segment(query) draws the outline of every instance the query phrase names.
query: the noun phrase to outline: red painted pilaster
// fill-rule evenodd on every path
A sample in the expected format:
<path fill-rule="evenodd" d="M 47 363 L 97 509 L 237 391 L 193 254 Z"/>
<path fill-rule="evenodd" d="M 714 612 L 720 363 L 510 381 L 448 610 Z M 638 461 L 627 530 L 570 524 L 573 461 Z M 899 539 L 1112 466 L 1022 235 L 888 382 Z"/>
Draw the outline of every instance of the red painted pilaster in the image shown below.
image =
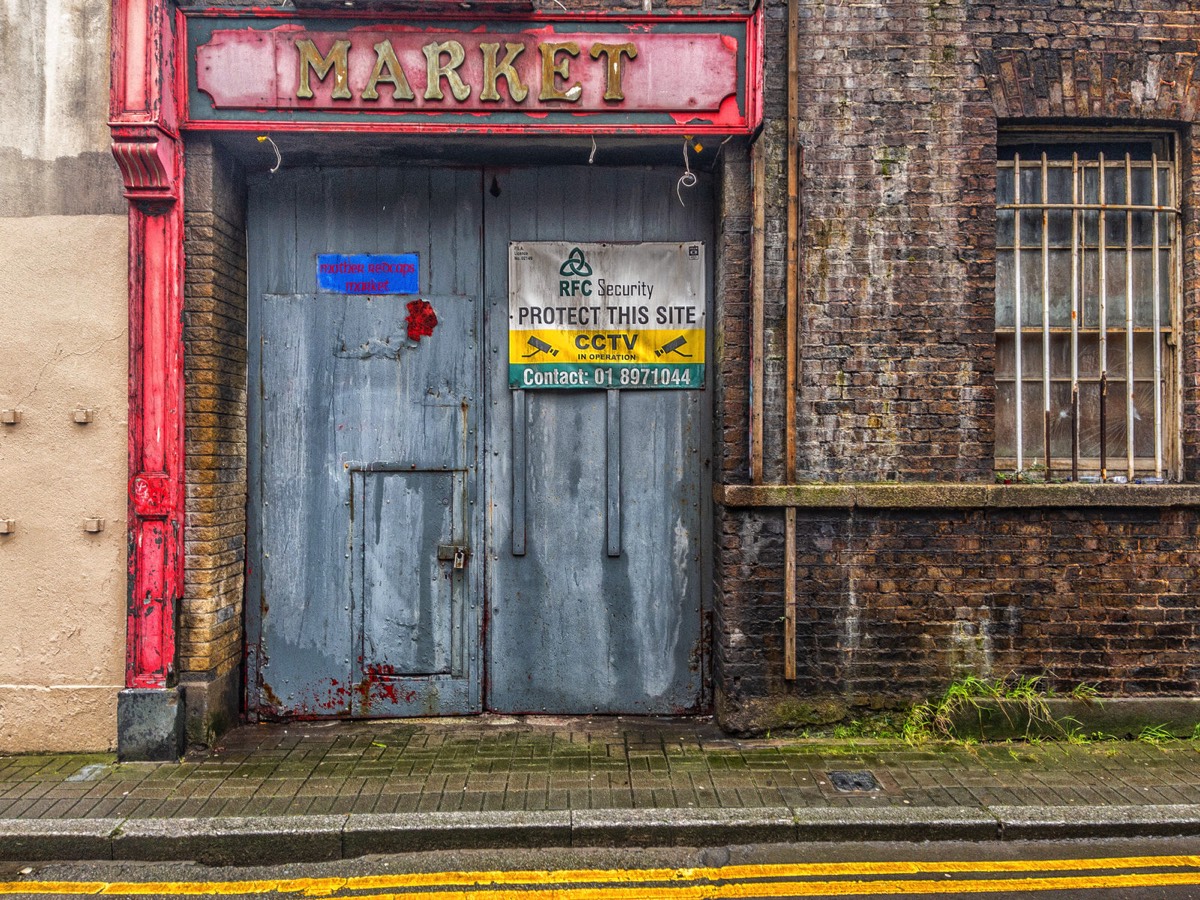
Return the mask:
<path fill-rule="evenodd" d="M 129 470 L 129 595 L 126 684 L 130 688 L 163 688 L 173 679 L 175 650 L 175 611 L 183 586 L 184 436 L 182 313 L 183 265 L 183 155 L 177 124 L 174 17 L 169 0 L 114 0 L 112 27 L 112 79 L 110 128 L 129 203 Z"/>

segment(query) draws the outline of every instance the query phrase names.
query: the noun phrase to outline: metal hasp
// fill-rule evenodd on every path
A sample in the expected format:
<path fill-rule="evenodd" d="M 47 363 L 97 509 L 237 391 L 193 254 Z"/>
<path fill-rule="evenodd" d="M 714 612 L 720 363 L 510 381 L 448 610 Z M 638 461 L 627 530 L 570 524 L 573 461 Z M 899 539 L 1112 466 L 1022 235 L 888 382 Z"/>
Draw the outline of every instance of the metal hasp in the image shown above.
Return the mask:
<path fill-rule="evenodd" d="M 182 150 L 177 117 L 184 100 L 176 96 L 174 6 L 166 0 L 113 0 L 110 130 L 129 205 L 129 298 L 130 380 L 129 415 L 129 598 L 126 655 L 126 688 L 118 697 L 118 756 L 123 759 L 167 759 L 180 756 L 183 746 L 183 705 L 175 685 L 175 611 L 183 585 L 183 483 L 184 461 L 182 357 Z"/>
<path fill-rule="evenodd" d="M 452 562 L 452 568 L 456 570 L 460 570 L 464 569 L 471 552 L 469 546 L 458 544 L 439 544 L 437 550 L 437 558 L 439 562 Z"/>

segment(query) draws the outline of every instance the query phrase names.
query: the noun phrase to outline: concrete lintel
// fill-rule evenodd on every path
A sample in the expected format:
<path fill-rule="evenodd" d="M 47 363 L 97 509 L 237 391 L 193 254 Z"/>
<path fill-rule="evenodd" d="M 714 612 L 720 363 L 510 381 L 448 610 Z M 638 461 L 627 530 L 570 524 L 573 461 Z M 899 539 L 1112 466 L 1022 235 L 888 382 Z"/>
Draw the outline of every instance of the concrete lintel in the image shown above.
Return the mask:
<path fill-rule="evenodd" d="M 1052 508 L 1145 508 L 1200 507 L 1200 485 L 1075 484 L 1028 484 L 998 485 L 923 483 L 879 483 L 875 484 L 789 484 L 771 485 L 715 484 L 713 492 L 715 502 L 728 507 L 835 509 L 961 509 Z"/>

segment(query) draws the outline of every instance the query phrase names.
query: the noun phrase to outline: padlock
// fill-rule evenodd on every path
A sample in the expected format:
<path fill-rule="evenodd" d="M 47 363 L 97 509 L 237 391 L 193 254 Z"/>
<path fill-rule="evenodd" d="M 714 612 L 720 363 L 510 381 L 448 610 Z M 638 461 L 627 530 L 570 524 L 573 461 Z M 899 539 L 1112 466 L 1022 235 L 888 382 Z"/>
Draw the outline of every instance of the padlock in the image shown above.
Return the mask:
<path fill-rule="evenodd" d="M 466 549 L 462 547 L 457 547 L 454 552 L 453 561 L 453 569 L 460 570 L 465 568 L 466 556 Z"/>

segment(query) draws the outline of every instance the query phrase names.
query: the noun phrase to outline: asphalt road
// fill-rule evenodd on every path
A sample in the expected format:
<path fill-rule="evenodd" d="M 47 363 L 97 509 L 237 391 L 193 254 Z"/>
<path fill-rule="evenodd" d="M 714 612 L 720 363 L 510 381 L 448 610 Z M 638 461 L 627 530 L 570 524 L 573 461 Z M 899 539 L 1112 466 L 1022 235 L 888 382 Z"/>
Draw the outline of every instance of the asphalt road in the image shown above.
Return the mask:
<path fill-rule="evenodd" d="M 0 863 L 0 895 L 38 897 L 101 895 L 106 897 L 359 898 L 425 897 L 446 900 L 700 900 L 800 897 L 903 897 L 1090 898 L 1097 900 L 1146 900 L 1150 898 L 1200 898 L 1200 839 L 1158 839 L 1020 843 L 892 843 L 773 845 L 636 850 L 454 851 L 371 857 L 333 863 L 224 868 L 185 864 L 71 863 L 38 864 Z"/>

